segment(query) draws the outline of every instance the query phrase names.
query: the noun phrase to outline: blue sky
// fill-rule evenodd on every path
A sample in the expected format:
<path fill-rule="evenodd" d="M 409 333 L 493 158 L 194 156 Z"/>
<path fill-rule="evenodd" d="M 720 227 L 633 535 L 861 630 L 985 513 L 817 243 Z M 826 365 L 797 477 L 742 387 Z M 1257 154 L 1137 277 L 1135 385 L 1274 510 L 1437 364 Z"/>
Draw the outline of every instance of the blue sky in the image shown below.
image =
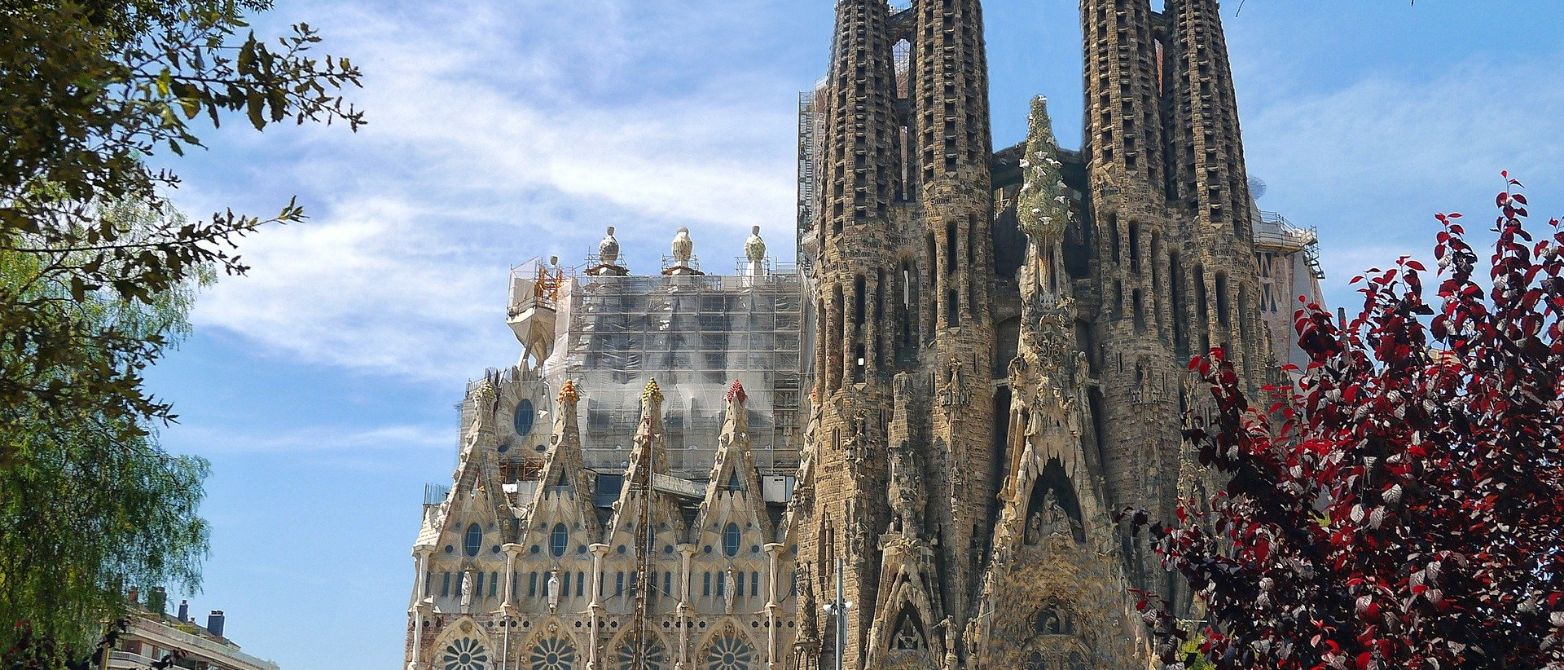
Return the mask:
<path fill-rule="evenodd" d="M 689 226 L 708 267 L 726 267 L 751 225 L 760 225 L 775 254 L 791 249 L 796 96 L 823 75 L 833 4 L 827 0 L 546 0 L 334 3 L 284 0 L 256 22 L 258 33 L 280 34 L 284 20 L 320 27 L 329 53 L 348 55 L 366 71 L 365 88 L 351 95 L 370 114 L 370 125 L 354 136 L 341 127 L 279 127 L 259 135 L 228 127 L 211 137 L 211 150 L 176 163 L 188 183 L 175 199 L 194 216 L 225 206 L 265 214 L 297 193 L 312 221 L 257 234 L 241 248 L 254 271 L 208 289 L 195 310 L 196 335 L 150 374 L 154 390 L 176 404 L 182 422 L 162 435 L 169 449 L 203 455 L 214 462 L 204 512 L 214 527 L 204 592 L 192 599 L 197 613 L 224 608 L 234 640 L 287 669 L 393 668 L 400 664 L 422 484 L 449 481 L 456 453 L 456 404 L 466 379 L 514 362 L 520 350 L 503 321 L 508 267 L 550 253 L 577 264 L 607 225 L 616 225 L 633 269 L 652 268 L 678 226 Z M 1224 13 L 1251 173 L 1270 184 L 1261 206 L 1321 230 L 1329 296 L 1336 305 L 1351 300 L 1347 277 L 1406 252 L 1427 257 L 1437 210 L 1486 215 L 1503 168 L 1526 180 L 1538 214 L 1564 211 L 1564 2 L 1534 1 L 1275 0 L 1228 1 Z M 986 1 L 996 145 L 1020 141 L 1030 96 L 1048 94 L 1062 143 L 1079 146 L 1081 77 L 1076 3 L 1063 0 Z"/>

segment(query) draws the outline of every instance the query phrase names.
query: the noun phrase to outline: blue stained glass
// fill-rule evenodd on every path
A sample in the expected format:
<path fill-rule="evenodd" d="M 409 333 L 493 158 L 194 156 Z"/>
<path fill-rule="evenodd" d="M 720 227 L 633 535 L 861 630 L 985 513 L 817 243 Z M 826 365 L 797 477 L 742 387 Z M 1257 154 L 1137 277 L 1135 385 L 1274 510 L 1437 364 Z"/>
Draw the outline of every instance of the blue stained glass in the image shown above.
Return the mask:
<path fill-rule="evenodd" d="M 514 414 L 514 428 L 517 434 L 523 436 L 527 436 L 532 432 L 534 425 L 536 416 L 535 409 L 531 401 L 527 399 L 521 399 L 516 406 Z"/>
<path fill-rule="evenodd" d="M 729 557 L 734 557 L 738 553 L 741 540 L 741 532 L 738 526 L 733 523 L 729 523 L 725 528 L 723 534 L 723 550 L 725 555 Z"/>
<path fill-rule="evenodd" d="M 481 528 L 478 524 L 474 523 L 469 526 L 466 532 L 464 544 L 464 550 L 467 556 L 472 557 L 476 557 L 481 549 L 483 538 L 483 532 Z"/>
<path fill-rule="evenodd" d="M 565 525 L 561 523 L 554 526 L 551 532 L 550 541 L 550 552 L 553 557 L 557 558 L 563 556 L 567 548 L 569 540 L 569 532 Z"/>

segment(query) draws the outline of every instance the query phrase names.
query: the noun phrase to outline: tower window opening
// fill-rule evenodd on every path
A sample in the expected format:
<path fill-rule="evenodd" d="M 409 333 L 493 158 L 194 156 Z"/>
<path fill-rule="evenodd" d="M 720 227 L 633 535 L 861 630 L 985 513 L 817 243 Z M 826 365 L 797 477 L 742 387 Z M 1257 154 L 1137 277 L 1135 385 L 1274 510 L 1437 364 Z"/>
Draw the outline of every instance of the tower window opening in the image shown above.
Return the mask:
<path fill-rule="evenodd" d="M 948 222 L 946 228 L 945 243 L 946 247 L 945 259 L 946 263 L 945 268 L 945 273 L 948 277 L 954 275 L 957 262 L 956 233 L 956 226 L 954 222 Z"/>
<path fill-rule="evenodd" d="M 1116 264 L 1120 262 L 1120 245 L 1121 241 L 1117 215 L 1111 213 L 1108 218 L 1108 224 L 1110 255 L 1112 262 Z"/>
<path fill-rule="evenodd" d="M 956 327 L 960 325 L 960 315 L 958 301 L 958 291 L 953 288 L 947 290 L 947 299 L 945 308 L 947 317 L 947 326 L 952 327 Z"/>
<path fill-rule="evenodd" d="M 1139 289 L 1135 289 L 1132 293 L 1134 316 L 1134 326 L 1137 333 L 1144 333 L 1146 329 L 1146 321 L 1144 313 L 1142 293 Z"/>
<path fill-rule="evenodd" d="M 1141 269 L 1141 263 L 1139 243 L 1139 224 L 1132 222 L 1128 229 L 1129 257 L 1131 272 L 1139 273 Z"/>
<path fill-rule="evenodd" d="M 866 281 L 863 275 L 859 275 L 855 277 L 854 292 L 854 323 L 861 326 L 865 323 L 866 301 Z"/>
<path fill-rule="evenodd" d="M 1224 326 L 1229 325 L 1230 319 L 1227 286 L 1227 278 L 1225 273 L 1218 273 L 1215 278 L 1216 301 L 1218 322 Z"/>

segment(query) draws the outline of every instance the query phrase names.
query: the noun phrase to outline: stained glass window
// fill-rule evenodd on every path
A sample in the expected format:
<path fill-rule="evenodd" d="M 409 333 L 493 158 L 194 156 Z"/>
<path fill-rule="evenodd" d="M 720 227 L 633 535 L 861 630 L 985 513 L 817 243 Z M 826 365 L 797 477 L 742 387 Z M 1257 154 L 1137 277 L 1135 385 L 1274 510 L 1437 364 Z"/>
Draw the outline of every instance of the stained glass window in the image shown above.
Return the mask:
<path fill-rule="evenodd" d="M 534 425 L 536 416 L 534 407 L 531 401 L 527 399 L 521 399 L 516 406 L 514 414 L 514 428 L 517 434 L 523 436 L 527 436 L 532 432 Z"/>
<path fill-rule="evenodd" d="M 706 670 L 750 670 L 755 657 L 752 647 L 736 633 L 728 632 L 714 639 L 706 654 Z"/>
<path fill-rule="evenodd" d="M 475 523 L 469 526 L 466 531 L 464 545 L 464 551 L 467 556 L 472 557 L 476 557 L 481 549 L 483 538 L 483 533 L 481 527 Z"/>
<path fill-rule="evenodd" d="M 553 527 L 550 538 L 550 552 L 554 557 L 558 558 L 563 556 L 568 546 L 569 540 L 569 532 L 567 527 L 562 523 L 558 523 Z"/>
<path fill-rule="evenodd" d="M 741 532 L 736 523 L 730 523 L 724 528 L 723 535 L 723 550 L 725 555 L 729 557 L 733 557 L 737 555 L 741 541 Z"/>
<path fill-rule="evenodd" d="M 487 670 L 489 658 L 486 649 L 476 640 L 469 638 L 465 638 L 454 641 L 446 647 L 441 658 L 441 663 L 444 670 Z"/>
<path fill-rule="evenodd" d="M 576 651 L 569 641 L 562 638 L 550 638 L 539 641 L 532 649 L 529 658 L 531 670 L 574 670 L 576 657 Z"/>

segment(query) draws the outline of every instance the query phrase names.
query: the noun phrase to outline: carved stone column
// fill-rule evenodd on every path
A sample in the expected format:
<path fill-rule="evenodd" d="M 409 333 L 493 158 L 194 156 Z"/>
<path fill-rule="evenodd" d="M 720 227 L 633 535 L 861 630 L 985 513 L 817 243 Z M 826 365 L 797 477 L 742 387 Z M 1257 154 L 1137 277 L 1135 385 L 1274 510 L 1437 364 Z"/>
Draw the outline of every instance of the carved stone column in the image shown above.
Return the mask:
<path fill-rule="evenodd" d="M 427 608 L 425 601 L 428 596 L 427 591 L 428 583 L 425 577 L 433 550 L 433 546 L 419 546 L 414 548 L 413 553 L 415 560 L 415 582 L 414 597 L 410 607 L 412 617 L 411 658 L 407 670 L 424 670 L 429 666 L 421 660 L 423 619 Z"/>
<path fill-rule="evenodd" d="M 777 572 L 779 557 L 784 545 L 778 543 L 769 543 L 764 546 L 768 559 L 766 580 L 768 595 L 766 606 L 768 625 L 767 669 L 774 669 L 781 659 L 778 658 L 778 626 L 780 622 L 778 616 L 778 611 L 780 607 L 778 595 Z"/>
<path fill-rule="evenodd" d="M 589 636 L 587 654 L 588 669 L 597 668 L 596 656 L 601 612 L 603 608 L 600 598 L 603 572 L 603 560 L 610 548 L 608 544 L 591 544 L 589 548 L 593 556 L 593 578 L 591 602 L 589 606 L 590 616 Z"/>
<path fill-rule="evenodd" d="M 514 582 L 516 561 L 520 558 L 523 548 L 520 544 L 506 544 L 502 548 L 506 556 L 506 571 L 504 577 L 504 587 L 502 597 L 502 609 L 507 616 L 515 616 L 516 608 L 511 598 L 515 588 Z"/>
<path fill-rule="evenodd" d="M 675 670 L 682 670 L 687 667 L 690 623 L 689 618 L 690 608 L 688 603 L 690 596 L 690 584 L 692 557 L 696 551 L 695 545 L 682 543 L 676 546 L 681 556 L 681 565 L 682 583 L 677 613 L 679 636 L 678 654 L 675 660 Z"/>

